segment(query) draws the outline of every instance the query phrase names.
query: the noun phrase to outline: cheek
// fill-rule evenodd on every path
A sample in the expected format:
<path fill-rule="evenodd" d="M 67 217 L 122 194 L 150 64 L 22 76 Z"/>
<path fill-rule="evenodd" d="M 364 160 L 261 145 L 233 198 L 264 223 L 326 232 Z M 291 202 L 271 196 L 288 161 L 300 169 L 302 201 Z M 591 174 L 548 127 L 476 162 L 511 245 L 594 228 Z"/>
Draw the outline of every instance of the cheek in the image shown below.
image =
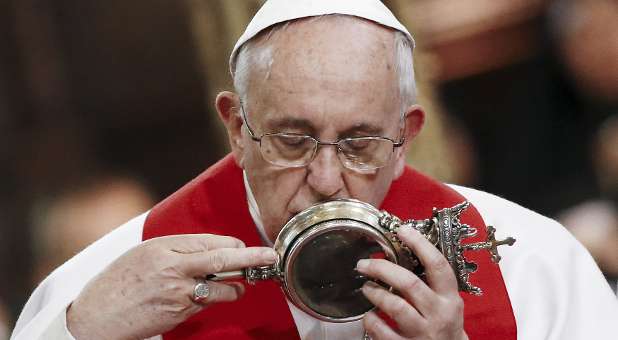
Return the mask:
<path fill-rule="evenodd" d="M 240 152 L 240 156 L 239 163 L 242 168 L 249 173 L 248 168 L 254 168 L 259 167 L 262 160 L 259 148 L 259 143 L 251 139 L 249 135 L 243 129 L 242 138 L 241 136 L 239 148 Z"/>
<path fill-rule="evenodd" d="M 274 166 L 267 162 L 258 153 L 257 157 L 252 155 L 246 158 L 245 167 L 251 188 L 259 208 L 263 224 L 267 230 L 277 233 L 279 228 L 285 223 L 290 216 L 288 216 L 287 208 L 290 202 L 303 183 L 304 175 L 304 169 L 285 169 Z"/>

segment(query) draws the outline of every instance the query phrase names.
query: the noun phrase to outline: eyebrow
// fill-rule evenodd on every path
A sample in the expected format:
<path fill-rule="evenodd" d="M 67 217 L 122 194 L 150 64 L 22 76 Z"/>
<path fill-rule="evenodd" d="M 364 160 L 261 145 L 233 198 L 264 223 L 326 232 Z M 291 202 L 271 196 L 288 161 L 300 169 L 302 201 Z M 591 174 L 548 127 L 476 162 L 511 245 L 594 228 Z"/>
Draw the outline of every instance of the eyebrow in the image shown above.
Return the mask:
<path fill-rule="evenodd" d="M 265 125 L 271 132 L 281 132 L 287 129 L 291 129 L 300 130 L 309 134 L 314 135 L 317 130 L 309 120 L 300 118 L 286 117 L 277 118 L 267 121 Z"/>
<path fill-rule="evenodd" d="M 352 137 L 360 135 L 367 136 L 381 136 L 384 130 L 382 127 L 378 126 L 368 123 L 359 123 L 345 130 L 338 135 L 341 137 Z"/>
<path fill-rule="evenodd" d="M 299 130 L 312 136 L 317 136 L 318 129 L 309 120 L 301 118 L 285 117 L 281 118 L 277 118 L 267 121 L 265 125 L 270 132 L 283 132 L 286 130 Z M 340 138 L 345 138 L 359 136 L 381 136 L 384 130 L 382 127 L 373 124 L 362 122 L 354 125 L 341 132 L 337 133 Z"/>

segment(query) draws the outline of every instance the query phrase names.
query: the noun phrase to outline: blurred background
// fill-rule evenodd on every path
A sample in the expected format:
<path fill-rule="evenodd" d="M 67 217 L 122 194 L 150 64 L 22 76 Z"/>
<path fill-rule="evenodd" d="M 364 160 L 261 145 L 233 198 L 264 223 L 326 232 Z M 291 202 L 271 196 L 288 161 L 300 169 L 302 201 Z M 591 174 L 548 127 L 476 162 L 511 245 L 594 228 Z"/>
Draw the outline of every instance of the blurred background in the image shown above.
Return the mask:
<path fill-rule="evenodd" d="M 54 0 L 0 0 L 0 255 L 0 339 L 6 337 L 29 293 L 51 270 L 103 234 L 167 196 L 227 153 L 227 141 L 212 104 L 218 91 L 232 88 L 227 63 L 232 46 L 263 1 L 257 0 Z M 517 202 L 536 211 L 559 219 L 588 247 L 613 285 L 618 275 L 618 2 L 611 0 L 542 0 L 508 1 L 391 0 L 383 2 L 409 27 L 417 39 L 416 66 L 421 102 L 428 110 L 427 127 L 414 143 L 408 160 L 412 165 L 444 181 L 480 188 Z"/>

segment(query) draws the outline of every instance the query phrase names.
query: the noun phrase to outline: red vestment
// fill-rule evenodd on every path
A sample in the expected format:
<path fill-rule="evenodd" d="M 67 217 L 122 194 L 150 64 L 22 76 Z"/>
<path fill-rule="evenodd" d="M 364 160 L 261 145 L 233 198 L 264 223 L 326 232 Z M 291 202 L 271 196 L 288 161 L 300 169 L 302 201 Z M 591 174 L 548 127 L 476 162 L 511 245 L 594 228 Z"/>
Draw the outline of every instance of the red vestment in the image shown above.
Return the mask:
<path fill-rule="evenodd" d="M 229 155 L 152 209 L 146 220 L 143 231 L 143 240 L 161 236 L 179 234 L 207 233 L 232 236 L 244 241 L 247 246 L 262 246 L 262 242 L 249 212 L 242 171 Z M 247 287 L 245 295 L 237 301 L 212 305 L 162 336 L 165 340 L 186 339 L 298 339 L 299 335 L 284 295 L 277 282 L 265 281 Z M 499 267 L 491 262 L 487 251 L 467 252 L 467 258 L 478 264 L 479 270 L 471 275 L 471 283 L 484 289 L 483 296 L 473 296 L 463 292 L 464 306 L 465 330 L 471 340 L 516 340 L 515 318 Z M 433 207 L 441 208 L 450 207 L 465 200 L 460 194 L 447 186 L 406 167 L 403 175 L 392 184 L 381 208 L 403 219 L 422 219 L 431 216 Z M 467 242 L 478 242 L 486 238 L 485 225 L 477 210 L 471 205 L 462 215 L 461 222 L 478 228 L 478 235 Z"/>

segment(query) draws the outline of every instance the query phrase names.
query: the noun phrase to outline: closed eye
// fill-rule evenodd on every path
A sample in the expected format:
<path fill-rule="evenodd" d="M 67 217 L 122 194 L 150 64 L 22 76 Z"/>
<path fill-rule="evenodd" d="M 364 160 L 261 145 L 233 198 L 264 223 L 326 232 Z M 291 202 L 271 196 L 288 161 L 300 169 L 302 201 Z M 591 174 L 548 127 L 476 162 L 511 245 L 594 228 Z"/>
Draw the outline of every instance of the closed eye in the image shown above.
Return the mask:
<path fill-rule="evenodd" d="M 371 145 L 374 140 L 373 138 L 369 137 L 360 137 L 358 138 L 352 138 L 346 139 L 342 141 L 343 143 L 342 148 L 349 150 L 353 150 L 358 151 L 363 150 L 367 148 Z"/>

